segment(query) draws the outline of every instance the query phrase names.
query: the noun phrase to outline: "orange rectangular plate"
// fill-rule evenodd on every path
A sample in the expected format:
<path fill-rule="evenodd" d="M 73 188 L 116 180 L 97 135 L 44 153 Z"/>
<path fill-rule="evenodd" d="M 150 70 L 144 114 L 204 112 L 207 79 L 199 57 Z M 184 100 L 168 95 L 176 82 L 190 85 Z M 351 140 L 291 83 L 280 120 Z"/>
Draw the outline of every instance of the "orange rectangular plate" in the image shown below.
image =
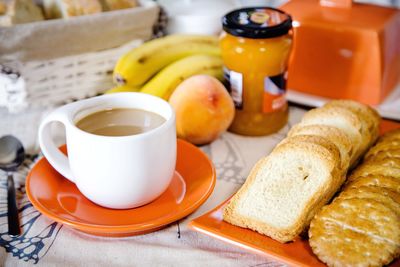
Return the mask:
<path fill-rule="evenodd" d="M 210 236 L 245 249 L 262 255 L 278 261 L 297 266 L 325 266 L 313 253 L 307 241 L 299 238 L 293 242 L 284 244 L 274 240 L 264 235 L 262 235 L 254 231 L 232 225 L 222 220 L 222 213 L 224 206 L 228 203 L 229 199 L 223 203 L 207 213 L 195 219 L 189 223 L 189 227 L 195 230 Z M 400 128 L 400 124 L 398 123 L 387 121 L 383 121 L 381 125 L 381 133 L 396 128 Z M 400 258 L 388 265 L 392 267 L 400 265 Z"/>
<path fill-rule="evenodd" d="M 222 220 L 222 212 L 229 199 L 211 211 L 195 219 L 189 223 L 189 227 L 197 231 L 245 249 L 291 265 L 302 266 L 324 266 L 313 253 L 307 241 L 299 239 L 290 243 L 284 244 L 251 230 L 246 229 L 232 225 Z"/>

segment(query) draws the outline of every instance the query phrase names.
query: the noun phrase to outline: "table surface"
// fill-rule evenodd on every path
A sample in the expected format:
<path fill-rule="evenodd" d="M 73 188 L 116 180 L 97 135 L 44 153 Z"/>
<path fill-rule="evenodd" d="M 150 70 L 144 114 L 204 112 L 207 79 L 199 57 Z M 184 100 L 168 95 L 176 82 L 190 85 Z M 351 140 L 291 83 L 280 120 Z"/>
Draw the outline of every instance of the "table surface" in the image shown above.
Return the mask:
<path fill-rule="evenodd" d="M 13 238 L 7 235 L 6 176 L 0 172 L 0 245 L 6 249 L 0 249 L 0 265 L 13 266 L 29 266 L 36 263 L 40 266 L 194 266 L 285 266 L 280 263 L 266 257 L 265 258 L 191 230 L 187 226 L 188 222 L 212 209 L 237 191 L 247 176 L 251 168 L 259 158 L 268 154 L 279 141 L 285 137 L 291 126 L 300 120 L 305 110 L 298 107 L 291 106 L 288 124 L 277 133 L 263 137 L 244 137 L 227 132 L 211 144 L 200 147 L 209 157 L 213 162 L 216 168 L 217 180 L 215 188 L 209 199 L 197 210 L 187 217 L 170 225 L 163 229 L 149 234 L 122 238 L 111 238 L 91 236 L 69 228 L 59 223 L 53 221 L 40 214 L 30 203 L 26 196 L 24 184 L 26 175 L 38 157 L 29 156 L 23 165 L 15 176 L 20 214 L 23 236 Z M 26 110 L 23 114 L 10 114 L 5 110 L 0 110 L 0 136 L 7 134 L 12 134 L 20 138 L 30 155 L 35 155 L 40 151 L 37 142 L 37 129 L 41 119 L 48 113 L 49 109 L 37 109 Z M 63 128 L 54 128 L 56 143 L 60 144 L 64 143 Z"/>
<path fill-rule="evenodd" d="M 76 231 L 51 220 L 40 214 L 30 203 L 26 196 L 24 184 L 26 176 L 30 169 L 38 158 L 39 148 L 37 140 L 37 128 L 42 119 L 51 109 L 39 108 L 29 109 L 20 114 L 10 114 L 4 109 L 0 109 L 0 136 L 11 133 L 21 139 L 30 156 L 26 160 L 15 175 L 18 202 L 23 233 L 21 237 L 11 238 L 7 233 L 7 209 L 6 176 L 0 170 L 0 245 L 5 249 L 0 249 L 0 266 L 31 266 L 35 263 L 39 266 L 219 266 L 235 266 L 272 267 L 284 265 L 271 259 L 254 254 L 191 230 L 187 226 L 188 222 L 214 208 L 238 190 L 252 167 L 259 158 L 268 154 L 279 141 L 285 137 L 291 125 L 299 121 L 306 110 L 296 107 L 291 107 L 288 125 L 276 134 L 263 137 L 245 137 L 226 132 L 218 139 L 209 145 L 201 147 L 213 162 L 216 168 L 217 180 L 214 191 L 206 202 L 192 214 L 156 232 L 144 235 L 122 238 L 110 238 L 91 236 Z M 55 143 L 64 144 L 63 128 L 55 127 Z M 399 0 L 372 0 L 362 2 L 377 2 L 385 4 L 399 4 Z M 264 1 L 241 1 L 247 3 Z"/>

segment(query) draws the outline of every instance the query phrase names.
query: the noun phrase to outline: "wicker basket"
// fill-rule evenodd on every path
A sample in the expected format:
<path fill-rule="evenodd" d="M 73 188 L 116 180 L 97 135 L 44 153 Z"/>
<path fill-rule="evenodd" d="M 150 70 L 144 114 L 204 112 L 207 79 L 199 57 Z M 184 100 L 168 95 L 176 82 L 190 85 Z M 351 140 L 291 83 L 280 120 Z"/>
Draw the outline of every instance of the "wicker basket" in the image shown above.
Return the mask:
<path fill-rule="evenodd" d="M 142 6 L 135 9 L 110 12 L 99 14 L 93 18 L 75 18 L 68 21 L 45 21 L 31 25 L 18 25 L 13 29 L 0 28 L 0 39 L 4 40 L 8 36 L 12 36 L 22 30 L 26 32 L 28 30 L 20 27 L 26 27 L 41 32 L 46 31 L 57 33 L 50 36 L 54 39 L 49 42 L 48 38 L 37 38 L 38 34 L 32 33 L 30 42 L 25 46 L 18 47 L 11 51 L 0 44 L 0 107 L 5 107 L 12 113 L 22 111 L 28 107 L 46 106 L 57 105 L 95 95 L 103 92 L 113 86 L 112 79 L 112 71 L 119 57 L 152 36 L 152 29 L 157 19 L 159 8 L 153 1 L 142 1 Z M 113 31 L 110 36 L 118 36 L 107 43 L 101 40 L 88 45 L 88 40 L 98 40 L 102 38 L 102 34 L 107 35 L 107 31 L 115 29 L 136 17 L 141 21 L 131 28 L 125 25 L 122 38 L 117 32 Z M 95 31 L 83 31 L 84 38 L 76 38 L 74 33 L 85 27 L 89 29 L 104 22 L 108 24 L 103 33 L 96 27 Z M 71 40 L 73 41 L 61 50 L 56 46 Z M 66 28 L 65 34 L 59 31 L 60 27 Z M 58 49 L 64 54 L 56 53 Z M 109 23 L 116 23 L 114 27 Z M 25 40 L 18 40 L 18 44 Z M 37 44 L 35 39 L 42 43 Z M 31 52 L 37 49 L 37 53 Z M 56 27 L 57 31 L 51 29 Z M 141 19 L 145 16 L 145 20 Z"/>

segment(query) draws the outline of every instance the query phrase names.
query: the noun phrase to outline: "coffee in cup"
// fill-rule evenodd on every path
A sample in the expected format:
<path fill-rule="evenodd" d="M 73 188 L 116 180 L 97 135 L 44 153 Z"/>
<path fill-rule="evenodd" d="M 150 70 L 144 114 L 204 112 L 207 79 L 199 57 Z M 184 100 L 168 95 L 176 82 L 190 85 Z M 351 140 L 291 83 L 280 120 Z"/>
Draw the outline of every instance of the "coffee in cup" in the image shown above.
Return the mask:
<path fill-rule="evenodd" d="M 117 93 L 90 98 L 65 105 L 55 110 L 44 119 L 39 128 L 39 143 L 45 157 L 56 170 L 66 178 L 75 183 L 82 194 L 95 203 L 105 207 L 120 209 L 132 208 L 147 204 L 162 194 L 167 188 L 171 181 L 175 170 L 176 156 L 176 142 L 175 115 L 171 106 L 163 99 L 141 93 Z M 61 153 L 52 140 L 50 126 L 53 121 L 61 122 L 65 126 L 68 157 Z"/>
<path fill-rule="evenodd" d="M 123 108 L 112 108 L 103 110 L 90 114 L 76 122 L 77 127 L 82 130 L 93 134 L 107 136 L 125 136 L 139 134 L 157 128 L 165 122 L 165 118 L 153 112 L 139 109 Z"/>

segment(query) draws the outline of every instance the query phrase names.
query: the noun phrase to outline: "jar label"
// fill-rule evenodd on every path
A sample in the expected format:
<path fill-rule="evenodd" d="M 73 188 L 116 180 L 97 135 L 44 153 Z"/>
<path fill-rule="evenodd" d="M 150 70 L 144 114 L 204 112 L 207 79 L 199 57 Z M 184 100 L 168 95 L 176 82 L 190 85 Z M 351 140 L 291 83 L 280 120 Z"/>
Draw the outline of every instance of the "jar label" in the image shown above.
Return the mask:
<path fill-rule="evenodd" d="M 236 23 L 240 25 L 249 25 L 254 29 L 258 28 L 262 28 L 273 27 L 281 24 L 288 19 L 288 15 L 276 10 L 267 8 L 250 8 L 237 12 L 233 13 L 231 19 Z"/>
<path fill-rule="evenodd" d="M 250 16 L 250 20 L 255 23 L 260 24 L 265 24 L 270 18 L 270 17 L 267 13 L 263 12 L 255 11 L 257 12 L 253 12 Z"/>
<path fill-rule="evenodd" d="M 228 68 L 224 67 L 224 76 L 225 80 L 227 83 L 227 87 L 232 98 L 236 108 L 238 109 L 242 109 L 243 105 L 243 97 L 242 99 L 243 91 L 243 76 L 241 73 L 230 70 Z"/>
<path fill-rule="evenodd" d="M 286 73 L 283 73 L 275 76 L 265 77 L 264 79 L 264 83 L 263 106 L 263 112 L 266 113 L 272 112 L 282 108 L 282 107 L 286 105 L 285 89 L 286 87 Z"/>

